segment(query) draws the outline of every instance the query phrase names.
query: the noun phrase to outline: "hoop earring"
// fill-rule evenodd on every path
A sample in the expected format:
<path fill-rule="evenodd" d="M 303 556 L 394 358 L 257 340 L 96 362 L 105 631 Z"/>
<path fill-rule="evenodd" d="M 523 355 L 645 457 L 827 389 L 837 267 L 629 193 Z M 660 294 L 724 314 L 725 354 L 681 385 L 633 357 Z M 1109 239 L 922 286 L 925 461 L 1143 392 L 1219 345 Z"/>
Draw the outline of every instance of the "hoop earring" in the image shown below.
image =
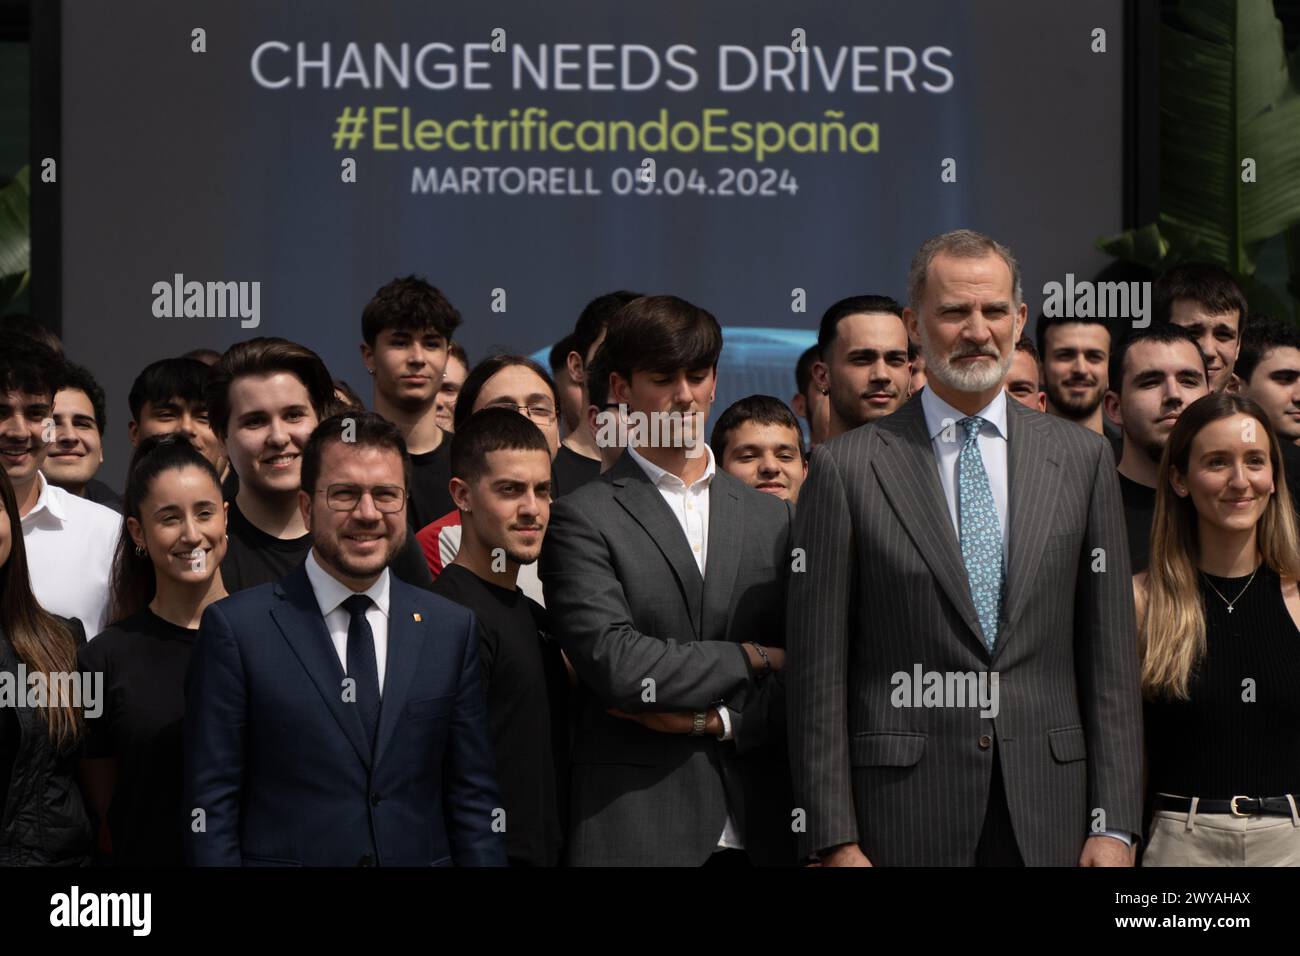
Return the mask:
<path fill-rule="evenodd" d="M 137 557 L 145 557 L 147 553 L 146 549 L 140 545 L 136 545 L 134 549 L 135 553 Z"/>

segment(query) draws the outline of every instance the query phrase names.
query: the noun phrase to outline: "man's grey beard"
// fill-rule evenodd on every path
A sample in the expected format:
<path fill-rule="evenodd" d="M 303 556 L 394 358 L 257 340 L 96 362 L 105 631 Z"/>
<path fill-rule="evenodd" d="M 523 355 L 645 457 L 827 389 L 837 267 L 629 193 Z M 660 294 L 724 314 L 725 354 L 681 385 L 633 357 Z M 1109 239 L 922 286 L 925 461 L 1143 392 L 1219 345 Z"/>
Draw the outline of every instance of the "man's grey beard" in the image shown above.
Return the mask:
<path fill-rule="evenodd" d="M 951 364 L 946 356 L 940 356 L 933 347 L 925 322 L 921 321 L 918 325 L 922 351 L 925 356 L 927 376 L 934 378 L 947 387 L 959 392 L 976 393 L 986 391 L 1001 384 L 1010 370 L 1014 357 L 1014 348 L 1004 356 L 999 356 L 995 365 L 987 368 L 960 369 Z"/>

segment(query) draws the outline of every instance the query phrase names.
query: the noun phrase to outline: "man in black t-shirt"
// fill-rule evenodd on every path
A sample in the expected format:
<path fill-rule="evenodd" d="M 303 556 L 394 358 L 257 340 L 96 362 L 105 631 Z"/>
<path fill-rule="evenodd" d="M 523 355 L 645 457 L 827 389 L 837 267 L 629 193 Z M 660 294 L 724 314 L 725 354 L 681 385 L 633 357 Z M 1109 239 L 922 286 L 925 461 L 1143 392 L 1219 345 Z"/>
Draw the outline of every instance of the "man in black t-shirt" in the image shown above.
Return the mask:
<path fill-rule="evenodd" d="M 437 400 L 447 361 L 452 336 L 462 317 L 441 292 L 422 278 L 412 276 L 394 279 L 378 290 L 363 311 L 361 355 L 374 380 L 373 409 L 397 427 L 406 441 L 413 469 L 407 509 L 408 523 L 415 532 L 453 509 L 449 489 L 449 435 L 437 425 Z"/>
<path fill-rule="evenodd" d="M 568 674 L 559 647 L 545 632 L 545 611 L 516 586 L 520 565 L 537 560 L 550 513 L 551 469 L 550 448 L 542 432 L 526 417 L 506 408 L 487 408 L 459 425 L 451 443 L 452 493 L 461 514 L 462 538 L 455 561 L 442 571 L 433 591 L 474 611 L 479 631 L 479 656 L 487 699 L 489 727 L 504 807 L 507 854 L 512 865 L 557 865 L 562 847 L 568 755 Z"/>
<path fill-rule="evenodd" d="M 221 566 L 224 585 L 230 593 L 279 580 L 304 560 L 312 543 L 299 506 L 301 452 L 319 421 L 328 415 L 334 402 L 333 380 L 320 358 L 308 348 L 279 338 L 257 338 L 232 346 L 211 369 L 205 392 L 212 427 L 223 443 L 233 471 L 239 476 L 238 490 L 228 509 L 228 549 Z M 418 587 L 428 587 L 432 580 L 417 544 L 409 535 L 392 568 L 398 577 Z"/>
<path fill-rule="evenodd" d="M 1176 325 L 1155 325 L 1131 333 L 1112 354 L 1108 390 L 1104 398 L 1105 414 L 1122 432 L 1122 452 L 1117 471 L 1126 519 L 1132 571 L 1135 575 L 1148 568 L 1151 527 L 1153 521 L 1160 459 L 1181 410 L 1209 392 L 1205 361 L 1192 335 Z"/>

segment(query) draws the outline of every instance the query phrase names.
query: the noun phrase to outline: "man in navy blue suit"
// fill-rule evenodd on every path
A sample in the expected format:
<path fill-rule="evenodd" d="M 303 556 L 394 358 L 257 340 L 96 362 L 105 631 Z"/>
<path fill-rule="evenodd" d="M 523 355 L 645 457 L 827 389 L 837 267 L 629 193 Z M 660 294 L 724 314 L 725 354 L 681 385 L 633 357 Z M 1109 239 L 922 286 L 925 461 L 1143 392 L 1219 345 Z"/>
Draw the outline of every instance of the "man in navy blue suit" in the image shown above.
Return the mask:
<path fill-rule="evenodd" d="M 192 865 L 505 865 L 504 825 L 482 690 L 475 619 L 467 609 L 396 579 L 386 568 L 408 532 L 405 514 L 411 462 L 397 428 L 373 413 L 349 412 L 321 422 L 302 451 L 300 505 L 314 545 L 306 560 L 279 582 L 246 590 L 210 606 L 204 613 L 188 679 L 185 730 L 186 859 Z"/>

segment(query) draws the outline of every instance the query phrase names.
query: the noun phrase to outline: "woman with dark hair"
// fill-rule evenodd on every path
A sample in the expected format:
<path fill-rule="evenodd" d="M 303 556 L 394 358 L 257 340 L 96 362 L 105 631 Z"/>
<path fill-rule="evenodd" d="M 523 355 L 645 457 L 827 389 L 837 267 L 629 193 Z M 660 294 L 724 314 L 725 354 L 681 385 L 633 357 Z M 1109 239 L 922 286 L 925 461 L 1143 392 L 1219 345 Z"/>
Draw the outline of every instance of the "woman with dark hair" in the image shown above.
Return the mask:
<path fill-rule="evenodd" d="M 182 770 L 181 726 L 184 713 L 184 682 L 202 614 L 208 605 L 226 596 L 219 567 L 226 550 L 226 510 L 216 469 L 181 435 L 161 435 L 144 440 L 136 450 L 129 468 L 123 508 L 124 526 L 113 565 L 109 620 L 116 622 L 81 650 L 82 668 L 104 673 L 105 704 L 102 715 L 89 723 L 81 776 L 91 813 L 99 828 L 99 848 L 118 865 L 182 865 L 182 828 L 187 822 L 181 806 Z"/>
<path fill-rule="evenodd" d="M 1134 578 L 1144 695 L 1148 780 L 1154 814 L 1142 865 L 1300 865 L 1300 602 L 1297 528 L 1286 487 L 1279 445 L 1264 411 L 1254 402 L 1237 394 L 1215 393 L 1186 407 L 1172 430 L 1160 465 L 1149 569 Z"/>
<path fill-rule="evenodd" d="M 0 706 L 0 866 L 24 865 L 53 866 L 84 865 L 89 859 L 91 832 L 82 800 L 73 778 L 83 728 L 81 709 L 63 695 L 49 697 L 37 706 Z M 0 679 L 11 682 L 25 704 L 31 684 L 20 676 L 68 674 L 76 670 L 77 647 L 85 641 L 84 630 L 77 620 L 66 621 L 43 610 L 32 594 L 16 496 L 7 476 L 0 470 L 0 641 Z M 47 689 L 69 685 L 46 678 Z"/>

